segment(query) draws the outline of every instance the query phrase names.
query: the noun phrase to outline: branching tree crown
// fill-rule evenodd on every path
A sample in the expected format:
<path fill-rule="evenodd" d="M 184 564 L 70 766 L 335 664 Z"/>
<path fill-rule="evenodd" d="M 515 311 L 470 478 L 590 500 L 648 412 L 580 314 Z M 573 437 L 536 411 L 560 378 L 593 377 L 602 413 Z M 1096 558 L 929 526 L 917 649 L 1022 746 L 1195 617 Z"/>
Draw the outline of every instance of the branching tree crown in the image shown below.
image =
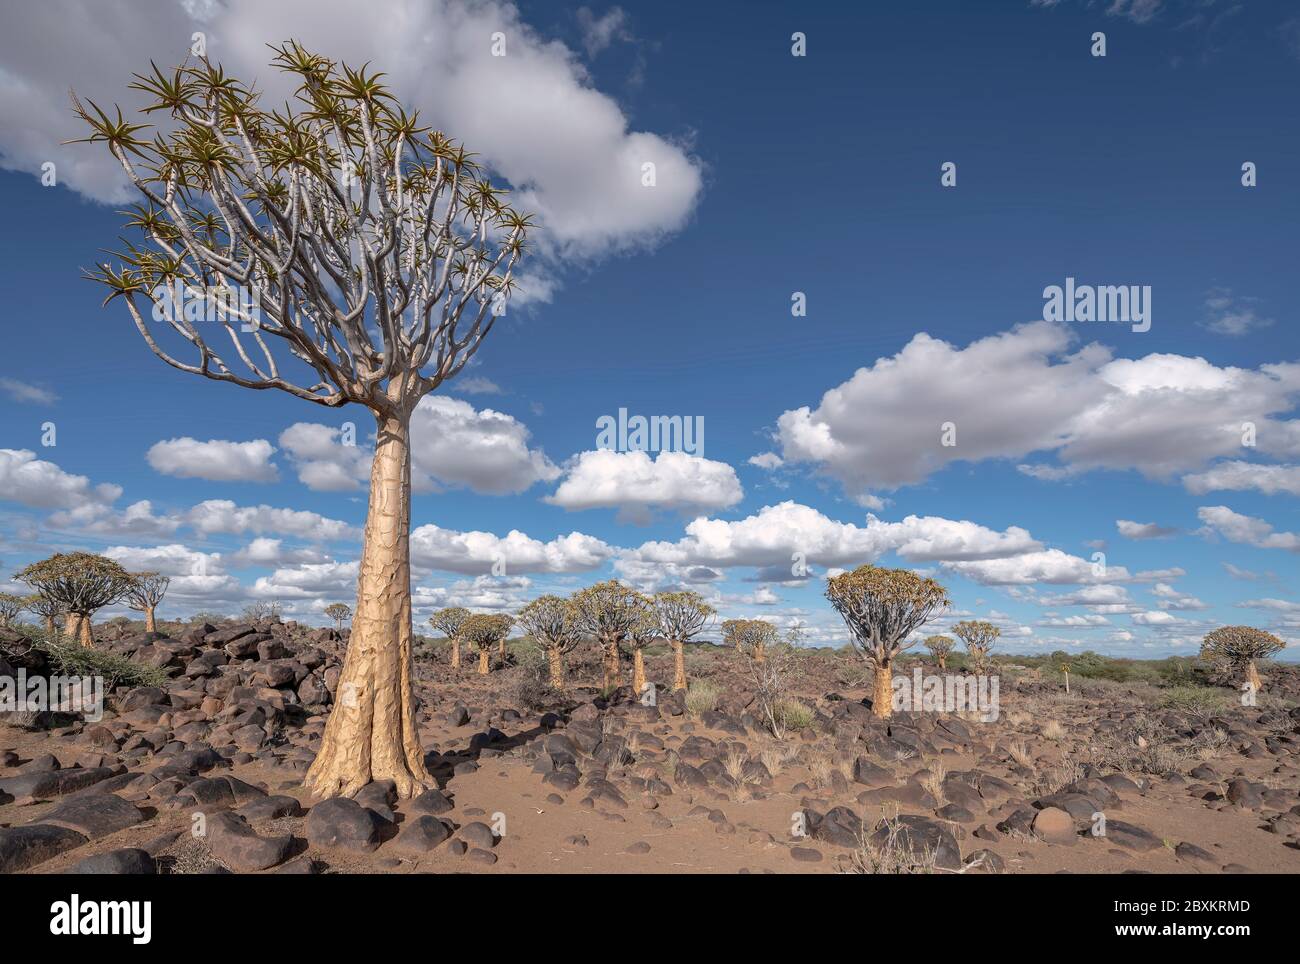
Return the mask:
<path fill-rule="evenodd" d="M 430 625 L 449 639 L 454 639 L 461 635 L 463 626 L 471 614 L 467 609 L 460 607 L 448 607 L 436 611 L 429 619 Z"/>
<path fill-rule="evenodd" d="M 502 614 L 472 614 L 465 621 L 461 628 L 461 636 L 484 652 L 507 637 L 513 625 L 512 617 Z"/>
<path fill-rule="evenodd" d="M 114 561 L 103 556 L 81 552 L 56 555 L 32 564 L 16 574 L 15 579 L 25 583 L 66 611 L 87 618 L 99 609 L 119 601 L 134 587 L 135 581 L 131 574 Z"/>
<path fill-rule="evenodd" d="M 982 667 L 1000 635 L 1000 629 L 991 623 L 984 621 L 968 621 L 957 622 L 952 628 L 952 632 L 964 643 L 968 652 L 975 660 L 978 667 Z"/>
<path fill-rule="evenodd" d="M 170 582 L 170 578 L 151 571 L 147 571 L 133 574 L 134 582 L 126 596 L 127 606 L 133 610 L 143 612 L 156 608 L 164 597 Z"/>
<path fill-rule="evenodd" d="M 106 145 L 142 197 L 125 224 L 141 237 L 87 275 L 109 289 L 106 302 L 121 298 L 149 348 L 174 368 L 255 389 L 277 389 L 332 408 L 354 401 L 383 414 L 407 415 L 419 398 L 462 369 L 485 339 L 514 284 L 512 272 L 523 250 L 530 217 L 515 212 L 466 151 L 396 103 L 379 74 L 337 63 L 290 41 L 274 49 L 273 65 L 298 81 L 292 102 L 278 109 L 263 109 L 259 93 L 203 58 L 168 72 L 154 66 L 129 86 L 153 98 L 143 112 L 169 114 L 173 128 L 163 133 L 73 95 L 73 110 L 91 129 L 82 141 Z M 315 377 L 305 381 L 283 369 L 271 345 L 278 342 Z M 176 357 L 154 334 L 169 328 L 192 360 Z M 230 342 L 230 355 L 215 336 Z"/>
<path fill-rule="evenodd" d="M 334 621 L 337 629 L 341 629 L 343 623 L 352 617 L 352 608 L 346 604 L 341 602 L 331 604 L 324 609 L 324 614 Z"/>
<path fill-rule="evenodd" d="M 1268 658 L 1285 647 L 1285 642 L 1275 635 L 1263 630 L 1246 626 L 1226 626 L 1215 630 L 1205 636 L 1201 651 L 1201 658 L 1208 661 L 1222 663 L 1235 668 L 1244 667 L 1256 660 Z"/>
<path fill-rule="evenodd" d="M 933 579 L 921 577 L 907 569 L 889 569 L 866 565 L 850 572 L 843 573 L 828 580 L 826 596 L 849 628 L 854 645 L 866 659 L 879 665 L 888 664 L 898 652 L 908 648 L 907 637 L 934 616 L 942 612 L 950 603 L 946 590 Z"/>
<path fill-rule="evenodd" d="M 944 657 L 951 652 L 955 644 L 953 639 L 947 636 L 941 635 L 932 635 L 924 639 L 923 644 L 928 651 L 936 658 Z"/>
<path fill-rule="evenodd" d="M 642 595 L 614 580 L 608 580 L 580 590 L 574 594 L 573 599 L 579 622 L 583 629 L 606 643 L 622 641 L 643 617 L 647 603 Z"/>
<path fill-rule="evenodd" d="M 676 641 L 688 642 L 705 629 L 716 611 L 699 593 L 693 591 L 660 592 L 653 597 L 652 602 L 665 638 Z"/>
<path fill-rule="evenodd" d="M 565 654 L 572 650 L 582 638 L 582 628 L 579 624 L 577 611 L 572 601 L 553 595 L 543 595 L 525 605 L 517 615 L 517 624 L 546 650 Z"/>
<path fill-rule="evenodd" d="M 24 597 L 9 593 L 0 593 L 0 627 L 6 627 L 12 624 L 19 614 L 25 607 Z"/>

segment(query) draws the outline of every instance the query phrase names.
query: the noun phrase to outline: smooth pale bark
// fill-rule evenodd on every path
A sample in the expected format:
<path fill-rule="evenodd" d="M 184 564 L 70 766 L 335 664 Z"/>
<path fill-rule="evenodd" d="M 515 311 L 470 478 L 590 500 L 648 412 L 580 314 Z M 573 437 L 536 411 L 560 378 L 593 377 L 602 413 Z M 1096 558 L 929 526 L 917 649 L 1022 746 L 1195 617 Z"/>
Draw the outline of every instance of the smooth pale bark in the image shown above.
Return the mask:
<path fill-rule="evenodd" d="M 45 630 L 48 637 L 53 638 L 56 628 L 56 620 L 52 614 L 44 617 Z"/>
<path fill-rule="evenodd" d="M 688 685 L 687 681 L 684 657 L 684 643 L 680 640 L 672 640 L 671 645 L 673 650 L 675 667 L 673 691 L 685 691 Z"/>
<path fill-rule="evenodd" d="M 946 655 L 942 654 L 938 656 L 938 666 L 941 672 L 946 671 Z"/>
<path fill-rule="evenodd" d="M 548 654 L 550 684 L 554 689 L 561 690 L 564 688 L 564 670 L 562 653 L 557 648 L 550 648 Z"/>
<path fill-rule="evenodd" d="M 499 657 L 504 664 L 507 654 L 506 639 L 503 637 L 500 642 L 498 652 Z"/>
<path fill-rule="evenodd" d="M 490 647 L 486 646 L 481 646 L 479 652 L 478 674 L 483 675 L 488 675 L 490 669 L 489 665 L 490 653 Z"/>
<path fill-rule="evenodd" d="M 79 636 L 81 645 L 86 648 L 93 649 L 94 643 L 91 618 L 89 614 L 84 614 L 80 617 L 79 628 Z"/>
<path fill-rule="evenodd" d="M 461 660 L 460 641 L 458 637 L 453 637 L 451 641 L 451 662 L 450 664 L 452 669 L 459 669 L 461 665 Z"/>
<path fill-rule="evenodd" d="M 632 684 L 633 692 L 639 697 L 646 685 L 646 677 L 643 652 L 641 648 L 634 648 L 633 655 L 633 675 Z"/>
<path fill-rule="evenodd" d="M 876 663 L 874 679 L 872 703 L 873 715 L 879 718 L 889 718 L 892 714 L 892 662 Z"/>
<path fill-rule="evenodd" d="M 64 625 L 63 634 L 70 639 L 79 639 L 80 635 L 80 622 L 82 617 L 78 613 L 68 612 L 64 618 Z"/>
<path fill-rule="evenodd" d="M 413 636 L 411 618 L 409 549 L 410 504 L 409 416 L 376 416 L 378 435 L 371 476 L 370 497 L 360 565 L 356 611 L 336 698 L 316 759 L 303 784 L 319 797 L 353 794 L 372 781 L 393 779 L 400 797 L 409 799 L 434 784 L 425 767 L 417 729 L 413 685 Z"/>
<path fill-rule="evenodd" d="M 146 624 L 145 629 L 146 632 L 156 632 L 156 624 L 155 607 L 148 607 L 145 612 L 145 620 Z"/>
<path fill-rule="evenodd" d="M 765 662 L 765 646 L 762 642 L 758 642 L 755 646 L 755 655 L 754 657 L 756 662 L 761 663 Z"/>
<path fill-rule="evenodd" d="M 1247 665 L 1247 680 L 1254 692 L 1260 692 L 1262 685 L 1261 677 L 1260 677 L 1254 660 L 1250 660 Z"/>

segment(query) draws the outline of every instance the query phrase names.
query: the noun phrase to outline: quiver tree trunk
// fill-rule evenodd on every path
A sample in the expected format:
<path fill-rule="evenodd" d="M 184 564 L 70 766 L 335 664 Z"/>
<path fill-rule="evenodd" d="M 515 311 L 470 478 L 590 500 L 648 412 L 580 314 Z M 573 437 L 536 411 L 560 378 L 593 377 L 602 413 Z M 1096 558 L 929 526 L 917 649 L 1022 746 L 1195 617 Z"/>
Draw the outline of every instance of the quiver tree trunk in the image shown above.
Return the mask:
<path fill-rule="evenodd" d="M 938 667 L 941 673 L 942 672 L 946 671 L 946 654 L 940 654 L 938 657 Z"/>
<path fill-rule="evenodd" d="M 506 638 L 503 636 L 499 643 L 498 652 L 499 658 L 503 664 L 506 662 L 507 652 Z"/>
<path fill-rule="evenodd" d="M 89 614 L 69 612 L 65 615 L 64 634 L 70 642 L 74 640 L 80 643 L 83 647 L 90 648 L 94 646 Z"/>
<path fill-rule="evenodd" d="M 56 631 L 56 621 L 53 614 L 49 614 L 44 617 L 44 622 L 46 633 L 49 638 L 53 639 Z"/>
<path fill-rule="evenodd" d="M 872 705 L 873 715 L 879 718 L 889 718 L 892 713 L 892 662 L 882 661 L 874 663 L 874 671 Z"/>
<path fill-rule="evenodd" d="M 431 785 L 417 732 L 413 678 L 409 551 L 410 481 L 408 416 L 377 416 L 378 434 L 371 475 L 370 496 L 359 573 L 357 603 L 335 703 L 318 752 L 304 783 L 316 796 L 352 795 L 368 783 L 388 779 L 395 781 L 399 797 L 410 798 Z"/>
<path fill-rule="evenodd" d="M 1246 678 L 1253 691 L 1257 693 L 1261 690 L 1262 683 L 1261 678 L 1258 672 L 1255 660 L 1252 659 L 1247 662 L 1246 671 Z"/>
<path fill-rule="evenodd" d="M 490 670 L 490 646 L 481 646 L 479 649 L 479 654 L 478 673 L 481 675 L 488 675 Z"/>
<path fill-rule="evenodd" d="M 148 607 L 145 611 L 145 632 L 156 632 L 156 619 L 154 607 Z"/>
<path fill-rule="evenodd" d="M 633 674 L 632 685 L 634 693 L 639 697 L 646 685 L 646 677 L 643 650 L 639 647 L 634 649 L 633 654 Z"/>
<path fill-rule="evenodd" d="M 674 656 L 674 664 L 675 665 L 673 691 L 683 691 L 687 689 L 687 682 L 684 655 L 684 643 L 680 640 L 672 640 L 671 644 Z"/>
<path fill-rule="evenodd" d="M 559 690 L 564 689 L 564 670 L 562 653 L 556 648 L 552 648 L 547 651 L 550 683 L 552 688 Z"/>
<path fill-rule="evenodd" d="M 765 645 L 761 640 L 755 644 L 754 651 L 754 658 L 756 662 L 761 663 L 765 662 L 766 657 L 765 650 Z"/>
<path fill-rule="evenodd" d="M 617 640 L 607 640 L 604 644 L 604 690 L 610 690 L 618 688 L 621 684 L 621 663 L 619 649 Z"/>
<path fill-rule="evenodd" d="M 461 665 L 461 660 L 460 641 L 458 636 L 451 639 L 451 660 L 450 665 L 452 669 L 459 669 Z"/>

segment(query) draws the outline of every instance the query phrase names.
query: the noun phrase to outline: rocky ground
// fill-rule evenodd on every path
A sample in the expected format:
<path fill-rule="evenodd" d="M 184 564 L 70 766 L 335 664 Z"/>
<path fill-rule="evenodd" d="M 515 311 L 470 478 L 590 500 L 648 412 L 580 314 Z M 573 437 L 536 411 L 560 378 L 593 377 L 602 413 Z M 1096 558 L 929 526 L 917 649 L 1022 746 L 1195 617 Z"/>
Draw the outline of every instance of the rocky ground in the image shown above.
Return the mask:
<path fill-rule="evenodd" d="M 1145 871 L 1187 873 L 1300 872 L 1300 671 L 1272 667 L 1259 707 L 1241 707 L 1227 689 L 1214 709 L 1170 703 L 1151 687 L 1077 680 L 1071 692 L 1012 665 L 1002 667 L 1001 717 L 988 724 L 966 714 L 897 714 L 886 723 L 869 712 L 869 676 L 851 654 L 804 653 L 793 692 L 814 712 L 810 726 L 777 741 L 746 710 L 750 697 L 737 655 L 711 647 L 693 648 L 689 670 L 717 690 L 715 708 L 660 690 L 656 706 L 644 706 L 624 690 L 605 700 L 591 683 L 594 660 L 577 666 L 566 702 L 529 709 L 523 667 L 505 664 L 487 677 L 475 676 L 473 659 L 453 673 L 442 654 L 424 653 L 417 664 L 422 740 L 438 788 L 400 802 L 385 784 L 371 784 L 354 799 L 313 800 L 300 785 L 321 737 L 346 644 L 346 633 L 274 622 L 176 628 L 173 636 L 99 628 L 99 647 L 167 670 L 166 686 L 115 690 L 102 721 L 0 722 L 0 872 L 257 872 L 918 872 L 1013 873 Z M 667 655 L 648 659 L 651 679 L 672 679 Z"/>

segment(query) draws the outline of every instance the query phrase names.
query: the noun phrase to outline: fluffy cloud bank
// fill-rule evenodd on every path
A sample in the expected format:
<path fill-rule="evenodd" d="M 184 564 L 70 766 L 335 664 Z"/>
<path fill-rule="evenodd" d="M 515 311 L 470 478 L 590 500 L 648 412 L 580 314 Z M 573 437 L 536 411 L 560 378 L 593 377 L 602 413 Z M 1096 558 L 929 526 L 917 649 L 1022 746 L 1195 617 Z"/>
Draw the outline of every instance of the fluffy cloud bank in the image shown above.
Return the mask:
<path fill-rule="evenodd" d="M 553 494 L 544 501 L 572 510 L 599 508 L 618 508 L 623 519 L 646 522 L 652 511 L 660 509 L 695 514 L 729 508 L 743 499 L 743 491 L 732 467 L 727 464 L 680 452 L 661 451 L 653 460 L 645 451 L 596 450 L 581 453 L 568 468 L 568 474 Z"/>
<path fill-rule="evenodd" d="M 272 482 L 277 480 L 278 472 L 271 459 L 275 449 L 267 440 L 260 439 L 244 442 L 213 440 L 202 442 L 188 436 L 158 442 L 147 451 L 146 458 L 151 467 L 162 474 L 182 478 L 196 478 L 214 481 L 239 481 Z"/>
<path fill-rule="evenodd" d="M 0 44 L 0 163 L 11 169 L 36 172 L 45 161 L 56 161 L 60 182 L 96 200 L 119 203 L 128 198 L 121 171 L 104 150 L 60 143 L 80 135 L 66 104 L 69 85 L 106 103 L 138 101 L 126 87 L 132 71 L 147 70 L 151 59 L 166 67 L 185 58 L 195 30 L 205 33 L 209 55 L 242 80 L 258 79 L 271 106 L 283 102 L 288 85 L 268 64 L 267 43 L 295 38 L 323 54 L 358 67 L 371 61 L 405 104 L 422 109 L 426 123 L 450 132 L 514 185 L 517 205 L 538 215 L 544 256 L 581 258 L 651 244 L 684 226 L 703 186 L 700 166 L 685 147 L 666 136 L 632 129 L 617 102 L 597 90 L 571 50 L 528 27 L 513 4 L 498 0 L 469 4 L 439 0 L 370 0 L 363 12 L 346 0 L 216 0 L 152 4 L 144 15 L 92 0 L 50 0 L 9 10 Z M 655 186 L 642 186 L 643 164 L 655 164 Z M 504 36 L 504 56 L 493 56 L 496 33 Z"/>
<path fill-rule="evenodd" d="M 1055 453 L 1059 464 L 1024 464 L 1022 472 L 1048 480 L 1096 469 L 1134 469 L 1153 479 L 1201 468 L 1210 460 L 1242 452 L 1243 423 L 1254 423 L 1260 451 L 1288 455 L 1300 446 L 1298 423 L 1282 418 L 1300 396 L 1300 364 L 1263 365 L 1257 370 L 1215 366 L 1201 358 L 1156 353 L 1137 359 L 1114 359 L 1103 345 L 1074 346 L 1075 332 L 1064 326 L 1038 321 L 958 347 L 921 332 L 892 357 L 880 359 L 822 397 L 820 404 L 787 411 L 778 419 L 777 439 L 784 459 L 814 464 L 855 494 L 917 483 L 953 462 L 1024 458 L 1032 453 Z M 951 422 L 950 445 L 944 445 L 944 425 Z"/>
<path fill-rule="evenodd" d="M 429 492 L 445 487 L 465 487 L 482 494 L 517 494 L 537 483 L 554 481 L 561 473 L 542 450 L 528 447 L 531 434 L 525 425 L 509 415 L 489 409 L 478 410 L 462 400 L 434 394 L 421 400 L 411 418 L 412 484 L 416 491 Z M 364 489 L 368 482 L 373 449 L 371 441 L 352 437 L 347 445 L 342 427 L 302 422 L 290 426 L 280 435 L 279 444 L 288 452 L 301 482 L 316 491 L 348 491 Z"/>

